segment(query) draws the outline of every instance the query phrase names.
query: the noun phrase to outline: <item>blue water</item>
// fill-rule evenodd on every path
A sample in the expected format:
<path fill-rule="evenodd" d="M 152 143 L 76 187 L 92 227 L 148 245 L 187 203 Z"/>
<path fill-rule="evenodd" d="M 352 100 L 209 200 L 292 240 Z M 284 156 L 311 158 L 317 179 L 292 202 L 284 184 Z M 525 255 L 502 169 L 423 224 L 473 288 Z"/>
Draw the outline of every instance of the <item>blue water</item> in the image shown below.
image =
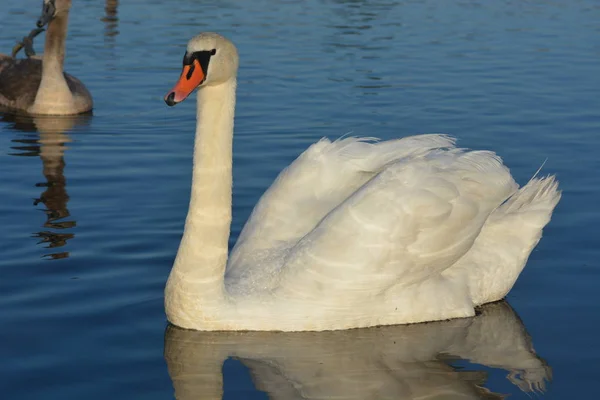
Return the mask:
<path fill-rule="evenodd" d="M 171 398 L 220 398 L 222 374 L 225 399 L 362 398 L 368 387 L 372 398 L 467 395 L 471 398 L 496 398 L 491 392 L 529 399 L 512 376 L 528 376 L 511 352 L 521 350 L 547 367 L 546 399 L 592 398 L 600 368 L 599 326 L 600 244 L 598 237 L 600 185 L 600 4 L 594 0 L 480 1 L 324 1 L 237 1 L 148 0 L 110 1 L 75 0 L 70 19 L 66 69 L 85 83 L 96 100 L 93 116 L 70 119 L 0 117 L 0 246 L 0 396 L 7 399 L 130 398 L 158 399 Z M 186 41 L 205 29 L 220 32 L 236 42 L 241 56 L 234 154 L 233 243 L 256 201 L 279 171 L 322 135 L 332 138 L 348 133 L 387 139 L 411 134 L 441 132 L 459 137 L 459 146 L 495 150 L 522 184 L 546 161 L 543 172 L 557 174 L 564 196 L 521 277 L 507 298 L 511 306 L 493 306 L 472 320 L 321 335 L 201 334 L 166 328 L 162 291 L 178 246 L 189 198 L 195 105 L 191 100 L 169 109 L 161 98 L 178 77 Z M 9 53 L 15 41 L 32 29 L 41 9 L 39 0 L 25 0 L 0 6 L 0 50 Z M 35 46 L 42 53 L 43 34 Z M 506 338 L 520 338 L 519 346 Z"/>

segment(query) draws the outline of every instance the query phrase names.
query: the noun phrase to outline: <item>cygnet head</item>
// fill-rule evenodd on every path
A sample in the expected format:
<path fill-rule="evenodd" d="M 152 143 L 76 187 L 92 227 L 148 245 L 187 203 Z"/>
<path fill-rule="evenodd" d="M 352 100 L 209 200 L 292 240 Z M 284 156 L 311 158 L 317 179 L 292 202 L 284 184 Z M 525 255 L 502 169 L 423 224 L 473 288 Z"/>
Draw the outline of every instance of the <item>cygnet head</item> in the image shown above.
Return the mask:
<path fill-rule="evenodd" d="M 188 42 L 187 49 L 183 59 L 183 70 L 177 83 L 167 94 L 164 99 L 167 105 L 172 106 L 184 100 L 197 88 L 219 85 L 236 78 L 239 61 L 237 50 L 233 43 L 219 34 L 208 32 L 197 35 Z"/>
<path fill-rule="evenodd" d="M 43 0 L 42 5 L 42 11 L 41 15 L 36 24 L 40 28 L 47 24 L 58 15 L 68 12 L 71 6 L 71 0 Z"/>

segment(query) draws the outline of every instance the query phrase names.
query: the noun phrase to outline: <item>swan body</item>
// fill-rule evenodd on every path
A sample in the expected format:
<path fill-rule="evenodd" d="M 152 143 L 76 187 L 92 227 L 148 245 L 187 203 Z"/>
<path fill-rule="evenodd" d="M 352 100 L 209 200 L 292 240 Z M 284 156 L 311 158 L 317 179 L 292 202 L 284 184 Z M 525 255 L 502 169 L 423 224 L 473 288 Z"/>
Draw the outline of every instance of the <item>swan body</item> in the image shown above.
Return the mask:
<path fill-rule="evenodd" d="M 165 289 L 165 308 L 169 321 L 180 327 L 198 330 L 244 330 L 319 331 L 439 320 L 473 316 L 475 306 L 502 299 L 515 283 L 561 196 L 554 176 L 533 179 L 520 189 L 499 157 L 488 151 L 469 151 L 455 147 L 453 138 L 443 135 L 422 135 L 387 141 L 361 138 L 323 139 L 311 146 L 278 176 L 256 205 L 228 259 L 228 240 L 231 220 L 232 146 L 238 55 L 232 42 L 215 33 L 203 33 L 189 41 L 180 80 L 164 99 L 174 106 L 198 87 L 197 118 L 191 198 L 182 241 Z"/>
<path fill-rule="evenodd" d="M 78 79 L 64 72 L 65 43 L 67 34 L 68 16 L 72 0 L 44 0 L 42 15 L 38 23 L 38 27 L 48 23 L 43 57 L 34 56 L 23 59 L 18 59 L 8 55 L 0 54 L 0 106 L 6 109 L 34 115 L 70 115 L 84 113 L 90 111 L 93 106 L 93 100 L 85 85 Z"/>

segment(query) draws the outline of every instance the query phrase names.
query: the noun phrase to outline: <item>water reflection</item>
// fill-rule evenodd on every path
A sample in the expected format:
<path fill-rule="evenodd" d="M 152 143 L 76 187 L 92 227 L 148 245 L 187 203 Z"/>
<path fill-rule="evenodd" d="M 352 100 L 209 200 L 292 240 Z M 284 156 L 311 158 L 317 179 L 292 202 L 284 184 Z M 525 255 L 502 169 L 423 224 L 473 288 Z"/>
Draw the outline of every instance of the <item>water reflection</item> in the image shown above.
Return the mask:
<path fill-rule="evenodd" d="M 482 370 L 466 370 L 452 365 L 461 359 L 486 366 L 508 370 L 508 379 L 525 392 L 545 390 L 545 381 L 550 379 L 551 369 L 534 351 L 530 337 L 520 319 L 506 302 L 500 302 L 483 306 L 479 315 L 473 318 L 422 324 L 315 333 L 242 332 L 203 332 L 184 330 L 169 325 L 165 337 L 165 357 L 177 399 L 221 399 L 223 394 L 222 363 L 229 357 L 236 357 L 249 369 L 256 388 L 267 393 L 270 399 L 325 399 L 438 398 L 502 399 L 503 395 L 491 392 L 483 386 L 488 374 Z"/>
<path fill-rule="evenodd" d="M 117 61 L 118 59 L 116 49 L 116 39 L 119 34 L 118 26 L 119 26 L 118 10 L 119 0 L 106 0 L 104 9 L 106 14 L 101 19 L 104 23 L 104 46 L 107 52 L 105 58 L 105 63 L 106 71 L 112 71 L 106 75 L 105 78 L 110 80 L 114 79 L 114 73 L 117 69 Z"/>
<path fill-rule="evenodd" d="M 45 230 L 34 232 L 32 236 L 39 239 L 39 243 L 44 243 L 46 248 L 57 249 L 43 257 L 50 259 L 61 259 L 69 256 L 69 251 L 56 251 L 66 245 L 75 235 L 70 230 L 76 226 L 76 221 L 72 219 L 68 207 L 69 196 L 66 189 L 67 183 L 64 172 L 65 166 L 64 154 L 67 148 L 65 144 L 71 141 L 67 132 L 76 126 L 87 125 L 92 114 L 81 115 L 73 117 L 31 117 L 1 113 L 2 122 L 9 122 L 8 127 L 19 132 L 19 136 L 11 141 L 17 145 L 11 146 L 12 151 L 10 155 L 17 156 L 40 157 L 43 166 L 42 171 L 45 178 L 44 182 L 35 183 L 35 187 L 44 188 L 38 198 L 34 199 L 33 205 L 38 206 L 41 202 L 45 207 L 46 220 L 42 225 Z"/>
<path fill-rule="evenodd" d="M 118 6 L 119 0 L 106 0 L 105 5 L 105 16 L 101 19 L 105 24 L 105 28 L 104 33 L 105 43 L 111 47 L 114 47 L 115 37 L 119 34 L 118 27 Z"/>

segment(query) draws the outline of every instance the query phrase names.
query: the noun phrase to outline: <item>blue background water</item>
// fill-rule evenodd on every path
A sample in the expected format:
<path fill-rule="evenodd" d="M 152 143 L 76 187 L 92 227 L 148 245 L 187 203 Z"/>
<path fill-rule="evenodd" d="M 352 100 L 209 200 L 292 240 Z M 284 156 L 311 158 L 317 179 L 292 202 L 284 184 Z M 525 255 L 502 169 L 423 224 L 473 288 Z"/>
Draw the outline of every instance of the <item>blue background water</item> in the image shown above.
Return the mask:
<path fill-rule="evenodd" d="M 582 398 L 594 395 L 600 354 L 597 342 L 600 273 L 598 263 L 600 115 L 600 4 L 594 0 L 484 1 L 266 1 L 132 0 L 120 3 L 76 0 L 70 16 L 66 69 L 87 84 L 95 99 L 94 117 L 68 121 L 21 121 L 5 114 L 0 124 L 0 244 L 0 391 L 2 398 L 170 398 L 174 390 L 163 357 L 165 319 L 162 305 L 163 287 L 178 246 L 188 205 L 195 112 L 193 100 L 168 109 L 161 98 L 178 76 L 187 39 L 203 30 L 222 32 L 237 44 L 241 58 L 234 153 L 234 200 L 233 243 L 254 204 L 278 172 L 310 144 L 325 135 L 333 138 L 346 133 L 385 139 L 417 133 L 441 132 L 458 136 L 460 146 L 493 150 L 500 154 L 519 182 L 524 183 L 547 158 L 544 172 L 557 174 L 564 192 L 551 223 L 508 299 L 530 332 L 536 352 L 552 366 L 554 377 L 545 398 Z M 32 29 L 41 9 L 39 0 L 25 0 L 0 6 L 0 49 L 8 53 L 15 41 Z M 240 361 L 225 362 L 225 399 L 266 398 L 252 383 Z M 459 362 L 456 367 L 488 371 L 486 386 L 492 391 L 527 398 L 505 378 L 507 371 Z M 42 53 L 43 35 L 37 39 L 36 49 Z"/>

